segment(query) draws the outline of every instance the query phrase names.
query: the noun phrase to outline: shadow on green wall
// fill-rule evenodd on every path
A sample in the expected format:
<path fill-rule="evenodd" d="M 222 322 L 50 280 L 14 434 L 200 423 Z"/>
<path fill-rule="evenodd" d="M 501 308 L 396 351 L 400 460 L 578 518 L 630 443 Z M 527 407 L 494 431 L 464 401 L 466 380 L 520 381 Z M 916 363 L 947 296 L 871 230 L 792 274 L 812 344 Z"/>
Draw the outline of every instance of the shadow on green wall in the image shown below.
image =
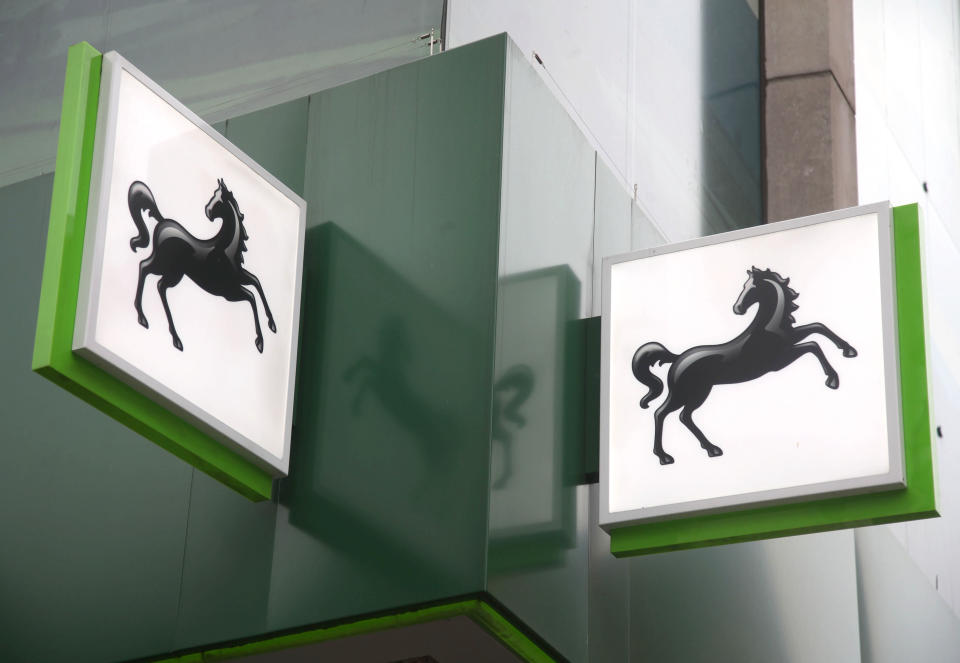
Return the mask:
<path fill-rule="evenodd" d="M 564 551 L 576 546 L 575 504 L 570 487 L 582 482 L 584 337 L 582 320 L 577 320 L 580 300 L 580 282 L 568 266 L 562 265 L 513 274 L 498 280 L 498 320 L 497 373 L 493 389 L 489 571 L 494 574 L 556 567 L 562 564 Z"/>
<path fill-rule="evenodd" d="M 478 502 L 466 477 L 485 476 L 487 469 L 467 466 L 463 451 L 472 438 L 462 427 L 463 415 L 482 404 L 483 389 L 475 377 L 482 373 L 485 354 L 467 330 L 333 222 L 326 222 L 307 231 L 300 363 L 290 477 L 281 483 L 280 504 L 289 507 L 289 523 L 326 544 L 341 549 L 370 571 L 383 575 L 383 580 L 409 589 L 450 585 L 459 574 L 446 572 L 449 565 L 463 562 L 448 557 L 446 536 L 477 518 Z"/>

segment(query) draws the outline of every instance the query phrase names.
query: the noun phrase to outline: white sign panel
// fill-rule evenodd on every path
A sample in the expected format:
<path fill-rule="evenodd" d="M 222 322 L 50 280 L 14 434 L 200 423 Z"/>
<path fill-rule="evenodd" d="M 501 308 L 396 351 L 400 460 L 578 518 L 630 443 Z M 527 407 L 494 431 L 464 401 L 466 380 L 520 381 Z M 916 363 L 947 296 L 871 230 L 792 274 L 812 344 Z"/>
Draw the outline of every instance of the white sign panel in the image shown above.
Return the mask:
<path fill-rule="evenodd" d="M 604 265 L 603 356 L 601 435 L 601 525 L 624 524 L 744 506 L 900 487 L 904 485 L 892 271 L 893 263 L 890 208 L 883 204 L 763 226 L 607 259 Z"/>
<path fill-rule="evenodd" d="M 141 391 L 150 395 L 256 464 L 278 476 L 288 469 L 306 203 L 114 52 L 103 57 L 100 104 L 74 346 L 75 350 Z"/>

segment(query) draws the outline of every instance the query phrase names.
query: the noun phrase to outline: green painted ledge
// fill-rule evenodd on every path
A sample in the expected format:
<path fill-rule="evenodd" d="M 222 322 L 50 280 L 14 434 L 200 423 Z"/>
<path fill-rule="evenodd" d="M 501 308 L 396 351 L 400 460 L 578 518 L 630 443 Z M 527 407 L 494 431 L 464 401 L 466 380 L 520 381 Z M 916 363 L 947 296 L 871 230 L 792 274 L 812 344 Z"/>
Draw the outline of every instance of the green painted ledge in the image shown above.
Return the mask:
<path fill-rule="evenodd" d="M 72 45 L 68 52 L 51 207 L 32 366 L 33 370 L 78 396 L 155 443 L 252 500 L 270 499 L 272 487 L 272 476 L 226 448 L 212 438 L 93 364 L 75 355 L 72 349 L 98 108 L 102 55 L 87 42 Z"/>
<path fill-rule="evenodd" d="M 387 615 L 363 619 L 353 622 L 318 628 L 296 633 L 267 638 L 241 645 L 224 647 L 160 659 L 150 659 L 155 663 L 205 663 L 224 661 L 318 643 L 346 637 L 361 635 L 394 628 L 414 625 L 466 615 L 525 662 L 532 663 L 555 663 L 556 660 L 489 604 L 479 599 L 470 599 Z"/>
<path fill-rule="evenodd" d="M 818 500 L 706 515 L 625 527 L 611 531 L 611 552 L 618 557 L 647 554 L 918 519 L 937 517 L 927 387 L 918 204 L 893 207 L 896 289 L 905 462 L 907 485 L 906 489 Z"/>

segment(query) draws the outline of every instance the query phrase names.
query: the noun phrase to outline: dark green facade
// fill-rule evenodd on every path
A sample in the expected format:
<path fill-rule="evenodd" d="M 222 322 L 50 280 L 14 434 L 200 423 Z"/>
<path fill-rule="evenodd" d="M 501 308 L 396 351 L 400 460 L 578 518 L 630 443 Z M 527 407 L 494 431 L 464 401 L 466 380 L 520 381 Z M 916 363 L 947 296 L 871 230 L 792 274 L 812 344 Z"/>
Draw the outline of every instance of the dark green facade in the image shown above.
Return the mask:
<path fill-rule="evenodd" d="M 52 177 L 43 176 L 0 190 L 3 215 L 0 267 L 8 289 L 0 413 L 6 426 L 1 522 L 6 532 L 0 554 L 3 601 L 1 659 L 103 661 L 162 657 L 419 606 L 481 596 L 558 657 L 587 660 L 587 544 L 576 514 L 586 509 L 583 456 L 583 325 L 577 323 L 586 289 L 564 263 L 516 274 L 503 269 L 502 253 L 525 248 L 502 233 L 502 183 L 508 39 L 500 36 L 225 123 L 218 129 L 309 202 L 301 337 L 290 477 L 275 484 L 273 502 L 253 503 L 29 371 Z M 538 299 L 546 291 L 554 303 L 537 316 L 537 333 L 552 333 L 553 379 L 565 379 L 544 402 L 551 425 L 550 517 L 534 528 L 491 526 L 491 493 L 523 470 L 524 455 L 513 454 L 507 471 L 502 456 L 520 429 L 502 418 L 512 376 L 521 375 L 518 390 L 540 388 L 523 357 L 524 331 L 503 322 Z"/>

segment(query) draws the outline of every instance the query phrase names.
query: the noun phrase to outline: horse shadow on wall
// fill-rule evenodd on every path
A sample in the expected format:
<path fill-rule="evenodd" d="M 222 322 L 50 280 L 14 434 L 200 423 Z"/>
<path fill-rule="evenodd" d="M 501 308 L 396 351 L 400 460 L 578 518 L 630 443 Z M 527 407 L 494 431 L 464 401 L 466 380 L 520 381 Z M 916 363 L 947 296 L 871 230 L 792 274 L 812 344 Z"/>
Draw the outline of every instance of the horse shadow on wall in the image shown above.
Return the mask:
<path fill-rule="evenodd" d="M 500 444 L 503 451 L 503 465 L 500 473 L 491 479 L 491 489 L 496 490 L 504 488 L 513 477 L 514 465 L 514 446 L 517 434 L 528 425 L 527 416 L 523 410 L 534 390 L 536 379 L 533 371 L 528 365 L 520 363 L 509 368 L 495 383 L 493 389 L 491 428 L 491 439 Z"/>
<path fill-rule="evenodd" d="M 493 387 L 492 418 L 490 544 L 488 567 L 492 573 L 512 573 L 520 570 L 554 568 L 563 564 L 565 553 L 576 544 L 576 488 L 584 476 L 585 358 L 585 320 L 580 319 L 581 282 L 569 266 L 564 264 L 501 276 L 498 286 L 496 377 Z"/>
<path fill-rule="evenodd" d="M 392 582 L 419 592 L 426 577 L 443 584 L 449 560 L 468 560 L 474 551 L 462 546 L 486 517 L 480 506 L 486 487 L 488 452 L 478 440 L 489 420 L 476 407 L 484 398 L 483 376 L 487 371 L 483 341 L 432 297 L 366 245 L 332 221 L 308 228 L 305 248 L 301 338 L 290 476 L 280 482 L 280 503 L 289 509 L 289 524 L 366 566 L 375 576 L 382 569 Z M 438 530 L 449 533 L 449 549 L 443 557 L 433 544 Z M 392 560 L 388 574 L 384 559 Z"/>
<path fill-rule="evenodd" d="M 457 433 L 456 421 L 416 385 L 411 374 L 411 366 L 417 359 L 408 324 L 400 315 L 390 315 L 381 321 L 376 332 L 376 346 L 372 351 L 359 357 L 343 372 L 342 377 L 346 390 L 353 393 L 350 410 L 355 417 L 364 417 L 364 401 L 370 396 L 387 415 L 408 433 L 408 438 L 414 441 L 425 466 L 437 466 L 429 471 L 442 471 L 449 460 L 450 447 Z"/>

